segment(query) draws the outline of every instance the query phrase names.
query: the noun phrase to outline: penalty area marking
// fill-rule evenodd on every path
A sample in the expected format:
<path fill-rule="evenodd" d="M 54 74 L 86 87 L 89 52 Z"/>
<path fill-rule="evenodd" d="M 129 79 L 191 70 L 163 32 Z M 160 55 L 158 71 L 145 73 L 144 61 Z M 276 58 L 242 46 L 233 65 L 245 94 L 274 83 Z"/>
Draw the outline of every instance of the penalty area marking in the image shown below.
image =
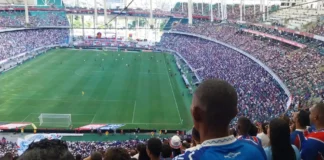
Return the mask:
<path fill-rule="evenodd" d="M 90 123 L 91 124 L 93 124 L 93 120 L 94 121 L 97 114 L 94 114 L 94 115 Z"/>
<path fill-rule="evenodd" d="M 87 50 L 89 49 L 85 50 L 81 49 L 82 50 L 78 49 L 69 48 L 66 50 L 70 50 L 83 51 L 93 51 L 106 53 L 104 51 L 100 50 L 91 49 Z"/>
<path fill-rule="evenodd" d="M 105 122 L 108 124 L 117 124 L 134 125 L 183 125 L 180 123 L 133 123 L 135 122 L 129 123 L 123 123 L 117 122 L 119 123 L 113 122 Z M 91 120 L 90 124 L 93 124 L 93 120 L 94 121 L 96 116 L 98 115 L 96 114 L 71 114 L 72 116 L 75 115 L 89 115 L 93 116 L 92 120 Z M 25 122 L 31 115 L 38 115 L 42 113 L 31 113 L 27 115 L 21 122 Z M 73 121 L 72 119 L 72 124 L 85 124 L 85 125 L 89 122 L 73 122 Z M 40 123 L 37 121 L 33 121 L 35 122 L 30 122 L 33 123 Z M 6 121 L 9 122 L 18 122 L 16 121 Z M 136 100 L 134 106 L 135 108 L 136 106 Z M 102 122 L 97 122 L 100 123 Z M 134 111 L 133 113 L 135 113 Z M 133 117 L 134 119 L 134 116 Z"/>
<path fill-rule="evenodd" d="M 93 116 L 96 114 L 70 114 L 73 115 L 77 116 L 84 115 L 89 115 Z M 43 114 L 67 114 L 69 113 L 46 113 L 44 111 Z M 42 113 L 29 113 L 32 114 L 42 114 Z"/>
<path fill-rule="evenodd" d="M 92 123 L 96 115 L 97 114 L 71 114 L 71 116 L 93 116 L 93 118 L 91 122 Z M 20 122 L 24 122 L 29 116 L 33 115 L 37 115 L 37 116 L 43 113 L 30 113 L 28 116 L 23 119 L 24 120 Z M 49 114 L 67 114 L 65 113 L 46 113 Z M 72 119 L 72 123 L 75 123 L 73 121 Z M 80 122 L 79 124 L 81 124 Z"/>
<path fill-rule="evenodd" d="M 21 122 L 25 122 L 25 120 L 33 113 L 31 113 L 27 115 Z"/>
<path fill-rule="evenodd" d="M 135 113 L 136 105 L 136 101 L 135 101 L 133 109 L 133 112 L 132 123 L 134 123 L 134 119 L 135 115 L 134 117 Z"/>
<path fill-rule="evenodd" d="M 109 72 L 109 69 L 104 70 L 106 71 L 95 70 L 97 71 L 89 71 L 89 73 L 82 74 L 77 71 L 79 70 L 74 70 L 74 74 L 80 77 L 89 77 L 94 75 L 89 75 L 92 73 L 101 73 L 95 76 L 102 76 L 101 72 L 102 73 L 106 73 L 124 75 L 128 75 L 128 73 L 114 72 Z M 149 72 L 151 73 L 145 72 L 137 72 L 137 74 L 146 75 L 168 75 L 168 73 L 166 72 Z"/>

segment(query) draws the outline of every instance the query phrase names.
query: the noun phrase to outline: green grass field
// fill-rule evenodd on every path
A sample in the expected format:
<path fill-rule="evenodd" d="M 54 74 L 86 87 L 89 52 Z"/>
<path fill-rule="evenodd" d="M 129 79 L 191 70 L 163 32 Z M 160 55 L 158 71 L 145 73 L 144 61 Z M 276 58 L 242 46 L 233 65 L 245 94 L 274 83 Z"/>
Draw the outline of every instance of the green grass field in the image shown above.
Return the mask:
<path fill-rule="evenodd" d="M 192 125 L 192 121 L 190 117 L 190 111 L 191 96 L 187 94 L 188 92 L 174 63 L 172 55 L 159 53 L 139 53 L 109 52 L 89 50 L 77 50 L 57 49 L 37 57 L 7 72 L 0 75 L 0 122 L 31 122 L 39 126 L 38 116 L 42 113 L 50 113 L 71 114 L 74 128 L 85 125 L 101 123 L 108 124 L 126 124 L 125 128 L 133 128 L 137 127 L 151 129 L 189 129 Z M 169 70 L 170 68 L 172 73 L 177 73 L 177 76 L 170 76 Z M 154 60 L 149 60 L 152 55 Z M 131 65 L 126 68 L 126 64 Z M 183 97 L 181 93 L 185 93 Z"/>

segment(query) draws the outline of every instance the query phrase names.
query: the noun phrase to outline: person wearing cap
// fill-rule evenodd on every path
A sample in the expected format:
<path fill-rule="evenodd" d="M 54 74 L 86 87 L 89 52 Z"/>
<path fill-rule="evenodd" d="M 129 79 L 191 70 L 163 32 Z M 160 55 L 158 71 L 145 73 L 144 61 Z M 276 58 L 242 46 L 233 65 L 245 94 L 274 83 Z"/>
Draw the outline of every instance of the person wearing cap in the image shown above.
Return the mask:
<path fill-rule="evenodd" d="M 175 157 L 181 154 L 181 152 L 180 148 L 182 144 L 181 145 L 181 140 L 179 136 L 176 135 L 172 137 L 170 141 L 170 146 L 172 149 L 172 153 L 173 157 Z"/>
<path fill-rule="evenodd" d="M 238 111 L 237 105 L 238 101 L 238 97 L 235 89 L 228 82 L 217 79 L 209 79 L 200 84 L 194 93 L 191 108 L 191 113 L 194 124 L 194 128 L 199 132 L 200 138 L 201 146 L 192 151 L 188 151 L 174 158 L 174 160 L 211 160 L 215 159 L 220 160 L 249 160 L 253 159 L 262 160 L 266 160 L 266 156 L 263 148 L 251 142 L 244 140 L 237 140 L 233 135 L 229 135 L 229 125 L 233 118 L 237 115 Z"/>

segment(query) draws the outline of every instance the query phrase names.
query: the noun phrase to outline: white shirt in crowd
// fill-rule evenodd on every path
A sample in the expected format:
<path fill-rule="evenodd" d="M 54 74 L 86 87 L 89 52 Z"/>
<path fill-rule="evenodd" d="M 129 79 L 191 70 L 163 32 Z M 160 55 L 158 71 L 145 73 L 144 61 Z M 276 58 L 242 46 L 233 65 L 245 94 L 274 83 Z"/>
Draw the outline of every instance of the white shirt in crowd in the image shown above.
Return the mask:
<path fill-rule="evenodd" d="M 257 134 L 257 137 L 261 139 L 262 147 L 264 148 L 269 146 L 269 144 L 270 140 L 268 136 L 262 132 L 262 133 Z"/>

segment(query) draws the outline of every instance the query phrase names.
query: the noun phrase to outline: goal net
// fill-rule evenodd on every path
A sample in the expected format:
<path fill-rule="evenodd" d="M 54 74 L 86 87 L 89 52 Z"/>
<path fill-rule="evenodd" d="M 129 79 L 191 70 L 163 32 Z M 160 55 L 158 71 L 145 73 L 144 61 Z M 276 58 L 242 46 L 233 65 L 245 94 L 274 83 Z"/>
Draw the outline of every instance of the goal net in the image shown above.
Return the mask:
<path fill-rule="evenodd" d="M 40 126 L 58 127 L 69 127 L 71 124 L 72 123 L 71 114 L 55 114 L 45 113 L 41 113 L 39 117 Z"/>

